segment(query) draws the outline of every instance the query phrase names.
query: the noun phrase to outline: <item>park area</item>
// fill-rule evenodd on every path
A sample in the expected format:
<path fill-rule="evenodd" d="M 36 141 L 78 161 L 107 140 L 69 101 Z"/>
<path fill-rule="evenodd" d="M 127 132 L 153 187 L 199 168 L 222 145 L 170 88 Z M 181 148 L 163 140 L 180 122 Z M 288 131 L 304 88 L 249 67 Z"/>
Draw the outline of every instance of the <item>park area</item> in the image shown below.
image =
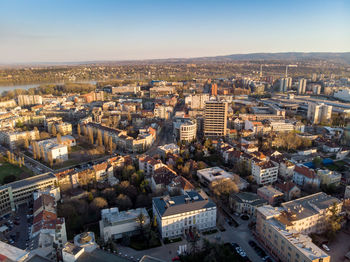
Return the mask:
<path fill-rule="evenodd" d="M 4 158 L 5 157 L 0 157 L 0 185 L 6 184 L 17 180 L 26 178 L 32 176 L 32 173 L 28 168 L 24 167 L 20 167 L 17 165 L 11 164 L 7 162 Z"/>

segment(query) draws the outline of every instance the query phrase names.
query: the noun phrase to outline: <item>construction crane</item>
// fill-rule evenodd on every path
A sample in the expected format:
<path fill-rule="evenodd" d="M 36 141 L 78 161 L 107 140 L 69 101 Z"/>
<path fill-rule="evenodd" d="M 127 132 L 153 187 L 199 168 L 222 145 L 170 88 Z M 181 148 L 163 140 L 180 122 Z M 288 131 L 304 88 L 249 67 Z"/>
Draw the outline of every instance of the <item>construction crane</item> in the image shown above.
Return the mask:
<path fill-rule="evenodd" d="M 297 65 L 286 65 L 285 76 L 287 79 L 288 75 L 288 68 L 291 67 L 297 67 Z"/>

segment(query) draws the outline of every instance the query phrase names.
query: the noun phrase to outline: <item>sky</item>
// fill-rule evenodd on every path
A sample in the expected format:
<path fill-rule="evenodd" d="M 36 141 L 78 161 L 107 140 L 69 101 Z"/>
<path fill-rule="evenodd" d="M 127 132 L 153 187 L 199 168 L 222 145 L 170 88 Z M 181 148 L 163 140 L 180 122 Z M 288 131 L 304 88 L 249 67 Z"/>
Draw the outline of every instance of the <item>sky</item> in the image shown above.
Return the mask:
<path fill-rule="evenodd" d="M 202 0 L 90 0 L 0 0 L 0 63 L 65 62 L 167 58 L 182 58 L 264 52 L 350 52 L 350 0 L 296 0 L 290 1 L 278 0 L 241 0 L 214 0 L 210 1 Z"/>

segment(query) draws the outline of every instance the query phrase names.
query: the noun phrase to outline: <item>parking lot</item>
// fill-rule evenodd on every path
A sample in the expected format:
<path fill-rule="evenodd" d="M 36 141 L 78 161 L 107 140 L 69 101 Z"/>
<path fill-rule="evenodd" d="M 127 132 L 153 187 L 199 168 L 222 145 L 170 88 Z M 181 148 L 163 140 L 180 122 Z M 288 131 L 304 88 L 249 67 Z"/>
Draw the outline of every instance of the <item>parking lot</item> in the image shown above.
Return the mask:
<path fill-rule="evenodd" d="M 8 243 L 21 249 L 26 249 L 29 245 L 29 237 L 30 233 L 29 228 L 31 225 L 32 217 L 26 216 L 32 212 L 28 206 L 24 204 L 24 205 L 20 206 L 18 210 L 14 213 L 3 218 L 0 227 L 5 226 L 9 229 L 3 234 L 4 239 L 2 240 Z"/>

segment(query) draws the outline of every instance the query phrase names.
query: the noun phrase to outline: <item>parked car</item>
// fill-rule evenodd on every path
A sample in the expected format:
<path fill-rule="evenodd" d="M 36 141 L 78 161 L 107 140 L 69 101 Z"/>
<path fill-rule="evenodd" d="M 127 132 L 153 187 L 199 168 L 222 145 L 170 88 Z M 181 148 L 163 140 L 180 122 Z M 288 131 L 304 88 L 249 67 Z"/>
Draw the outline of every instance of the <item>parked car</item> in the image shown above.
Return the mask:
<path fill-rule="evenodd" d="M 325 251 L 330 252 L 330 248 L 325 244 L 323 244 L 322 247 Z"/>

